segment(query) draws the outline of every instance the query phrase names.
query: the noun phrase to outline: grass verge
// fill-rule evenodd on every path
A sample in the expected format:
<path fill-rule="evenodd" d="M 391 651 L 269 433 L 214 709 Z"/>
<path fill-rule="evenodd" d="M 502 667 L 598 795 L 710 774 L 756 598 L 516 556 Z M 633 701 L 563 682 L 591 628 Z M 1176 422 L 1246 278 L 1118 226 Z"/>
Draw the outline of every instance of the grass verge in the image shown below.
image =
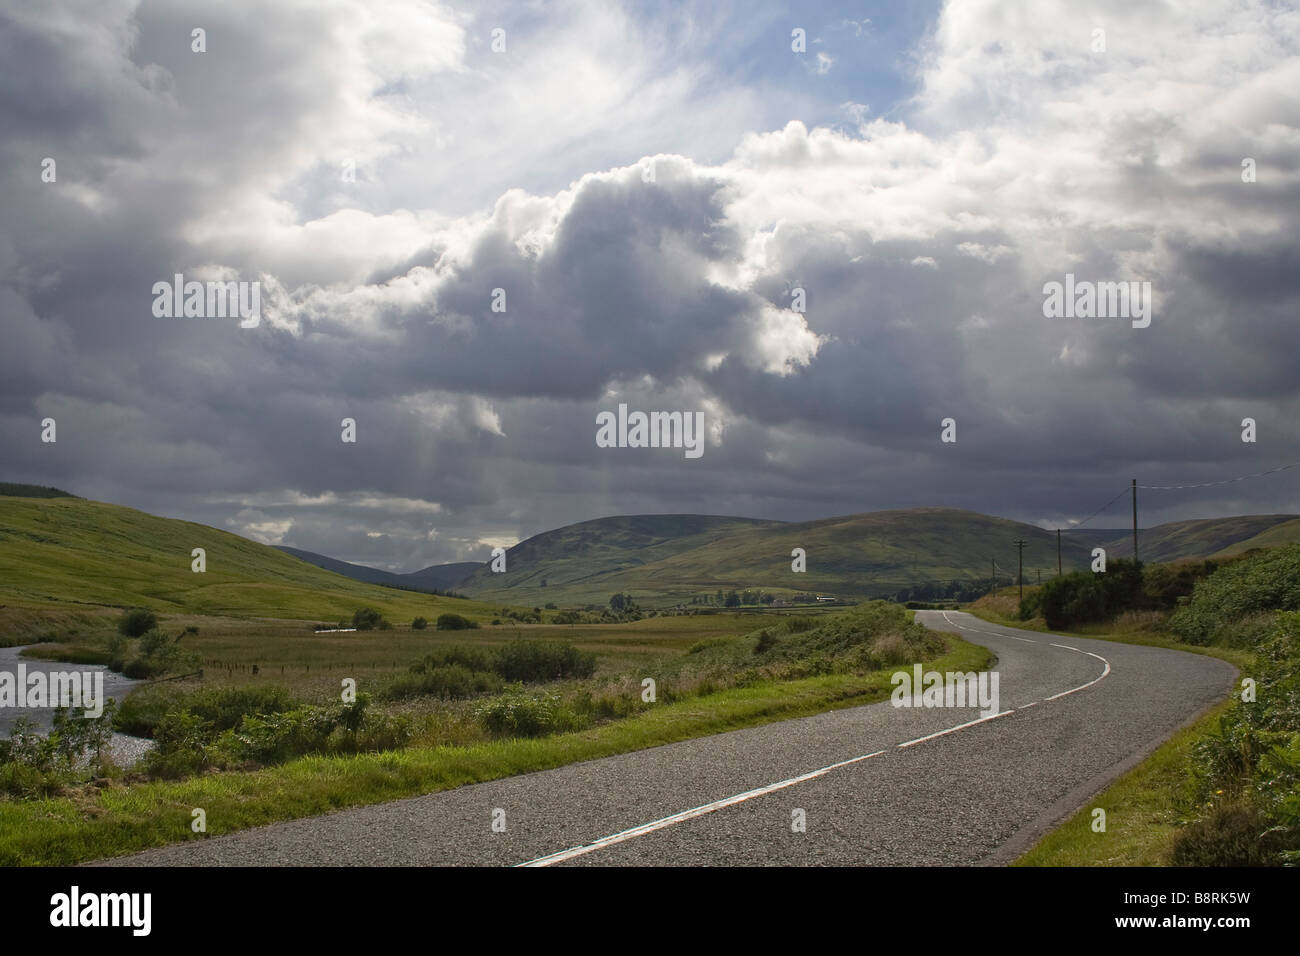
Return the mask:
<path fill-rule="evenodd" d="M 863 675 L 831 674 L 778 683 L 762 683 L 661 706 L 642 714 L 578 732 L 537 739 L 515 739 L 458 747 L 413 748 L 362 756 L 302 758 L 255 772 L 228 772 L 179 781 L 83 788 L 76 796 L 0 803 L 0 865 L 68 865 L 340 809 L 407 797 L 657 746 L 677 741 L 884 700 L 889 696 L 891 667 Z M 949 653 L 922 663 L 937 670 L 984 670 L 992 657 L 987 650 L 948 634 Z M 191 832 L 193 808 L 205 809 L 208 832 L 200 836 Z"/>

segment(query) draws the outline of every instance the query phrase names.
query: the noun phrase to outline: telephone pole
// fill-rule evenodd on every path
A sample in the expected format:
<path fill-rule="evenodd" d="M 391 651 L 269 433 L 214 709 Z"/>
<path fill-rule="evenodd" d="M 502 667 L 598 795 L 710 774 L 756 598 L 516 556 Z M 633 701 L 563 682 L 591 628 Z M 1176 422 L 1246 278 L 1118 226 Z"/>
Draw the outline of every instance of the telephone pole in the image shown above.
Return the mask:
<path fill-rule="evenodd" d="M 1018 571 L 1019 599 L 1023 602 L 1023 550 L 1026 544 L 1025 539 L 1016 539 L 1015 543 L 1018 549 Z"/>
<path fill-rule="evenodd" d="M 1132 481 L 1132 504 L 1133 526 L 1133 552 L 1135 565 L 1138 563 L 1138 528 L 1137 505 L 1137 488 L 1135 477 Z"/>
<path fill-rule="evenodd" d="M 1037 584 L 1041 587 L 1041 578 L 1042 570 L 1040 567 L 1037 571 Z"/>
<path fill-rule="evenodd" d="M 991 558 L 991 578 L 990 595 L 996 590 L 996 562 L 995 558 Z"/>
<path fill-rule="evenodd" d="M 1062 575 L 1061 547 L 1061 529 L 1057 528 L 1056 532 L 1058 551 L 1058 577 Z"/>

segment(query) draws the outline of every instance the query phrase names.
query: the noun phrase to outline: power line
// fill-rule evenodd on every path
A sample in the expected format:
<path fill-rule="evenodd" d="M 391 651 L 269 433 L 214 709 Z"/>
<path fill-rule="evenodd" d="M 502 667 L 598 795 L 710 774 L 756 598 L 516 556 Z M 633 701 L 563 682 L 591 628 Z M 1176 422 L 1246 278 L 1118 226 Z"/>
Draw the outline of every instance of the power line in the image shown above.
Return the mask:
<path fill-rule="evenodd" d="M 1201 488 L 1224 485 L 1254 478 L 1259 478 L 1300 466 L 1300 462 L 1295 462 L 1257 473 L 1249 474 L 1223 480 L 1191 484 L 1163 486 L 1153 486 L 1137 485 L 1140 490 L 1177 490 Z"/>
<path fill-rule="evenodd" d="M 1120 493 L 1096 510 L 1083 520 L 1069 526 L 1068 530 L 1074 530 L 1082 526 L 1100 514 L 1122 497 L 1130 492 L 1130 488 L 1124 488 Z"/>

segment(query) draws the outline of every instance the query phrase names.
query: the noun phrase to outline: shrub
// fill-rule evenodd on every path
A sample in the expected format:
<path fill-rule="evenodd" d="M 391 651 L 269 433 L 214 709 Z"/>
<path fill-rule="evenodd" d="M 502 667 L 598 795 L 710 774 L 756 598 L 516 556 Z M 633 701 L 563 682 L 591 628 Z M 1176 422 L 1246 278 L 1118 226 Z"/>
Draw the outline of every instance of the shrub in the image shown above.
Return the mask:
<path fill-rule="evenodd" d="M 452 613 L 444 613 L 437 618 L 436 625 L 436 630 L 453 630 L 474 629 L 478 627 L 477 623 L 458 614 Z"/>
<path fill-rule="evenodd" d="M 372 630 L 379 626 L 383 620 L 382 614 L 376 609 L 369 607 L 364 607 L 356 610 L 353 615 L 352 624 L 358 631 Z"/>
<path fill-rule="evenodd" d="M 426 618 L 422 617 L 416 617 L 412 622 L 411 627 L 415 630 L 423 630 L 427 628 L 428 622 Z"/>
<path fill-rule="evenodd" d="M 1220 568 L 1213 574 L 1196 583 L 1189 604 L 1178 609 L 1170 619 L 1169 626 L 1184 642 L 1199 645 L 1209 644 L 1232 624 L 1252 614 L 1272 610 L 1300 610 L 1300 545 L 1289 545 L 1252 556 Z"/>
<path fill-rule="evenodd" d="M 487 729 L 497 735 L 513 737 L 537 737 L 565 731 L 576 727 L 577 721 L 573 714 L 562 707 L 558 695 L 548 693 L 526 694 L 517 686 L 479 708 L 477 715 Z"/>
<path fill-rule="evenodd" d="M 777 642 L 774 636 L 768 630 L 764 629 L 759 634 L 753 650 L 753 654 L 760 654 L 770 649 L 775 646 Z"/>
<path fill-rule="evenodd" d="M 138 647 L 141 654 L 147 657 L 156 657 L 173 643 L 172 638 L 164 632 L 156 628 L 150 630 L 141 636 Z"/>
<path fill-rule="evenodd" d="M 145 757 L 143 762 L 146 769 L 151 775 L 166 778 L 176 778 L 193 774 L 210 766 L 211 726 L 201 718 L 185 709 L 165 715 L 154 728 L 154 747 Z"/>
<path fill-rule="evenodd" d="M 785 628 L 788 633 L 802 633 L 813 629 L 818 625 L 814 618 L 807 616 L 792 616 L 785 619 Z"/>
<path fill-rule="evenodd" d="M 146 608 L 133 608 L 126 611 L 118 621 L 117 628 L 119 633 L 127 637 L 134 638 L 142 635 L 156 627 L 157 619 L 153 611 Z"/>
<path fill-rule="evenodd" d="M 580 651 L 572 645 L 554 642 L 516 640 L 498 650 L 494 662 L 494 670 L 506 681 L 541 681 L 561 679 L 590 677 L 596 669 L 596 655 Z"/>
<path fill-rule="evenodd" d="M 1170 863 L 1175 866 L 1219 867 L 1276 865 L 1281 846 L 1276 834 L 1270 831 L 1269 821 L 1253 807 L 1244 803 L 1215 808 L 1208 818 L 1193 822 L 1178 834 L 1171 849 Z"/>
<path fill-rule="evenodd" d="M 500 690 L 503 681 L 491 671 L 474 671 L 460 664 L 448 664 L 429 668 L 420 672 L 401 676 L 388 687 L 387 696 L 395 698 L 406 698 L 420 696 L 430 696 L 445 699 L 460 699 Z"/>
<path fill-rule="evenodd" d="M 1031 610 L 1040 611 L 1048 627 L 1054 629 L 1065 629 L 1081 624 L 1108 620 L 1123 611 L 1142 607 L 1143 566 L 1125 558 L 1109 561 L 1105 572 L 1078 571 L 1051 579 L 1033 594 L 1037 606 Z M 1022 607 L 1021 618 L 1026 620 L 1026 610 Z"/>

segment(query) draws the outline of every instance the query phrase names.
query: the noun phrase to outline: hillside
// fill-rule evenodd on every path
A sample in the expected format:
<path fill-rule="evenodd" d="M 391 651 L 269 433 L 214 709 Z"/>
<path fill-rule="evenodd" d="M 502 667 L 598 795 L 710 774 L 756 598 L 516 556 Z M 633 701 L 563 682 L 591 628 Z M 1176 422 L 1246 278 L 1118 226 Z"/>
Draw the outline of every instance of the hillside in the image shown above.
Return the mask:
<path fill-rule="evenodd" d="M 1234 552 L 1246 549 L 1236 547 L 1276 526 L 1290 522 L 1298 516 L 1286 514 L 1273 514 L 1190 520 L 1167 523 L 1146 529 L 1139 529 L 1139 555 L 1143 562 L 1162 562 L 1188 558 L 1202 558 L 1230 549 Z M 1117 557 L 1132 557 L 1132 533 L 1125 533 L 1110 541 L 1102 543 L 1109 555 Z"/>
<path fill-rule="evenodd" d="M 1294 518 L 1274 525 L 1251 537 L 1236 542 L 1214 553 L 1211 557 L 1225 557 L 1243 553 L 1252 549 L 1280 547 L 1300 542 L 1300 518 Z"/>
<path fill-rule="evenodd" d="M 679 553 L 699 548 L 737 531 L 780 526 L 781 522 L 747 518 L 695 515 L 638 515 L 595 519 L 540 533 L 507 550 L 505 573 L 494 573 L 485 565 L 459 584 L 458 591 L 490 600 L 540 605 L 547 602 L 604 603 L 616 587 L 599 583 L 606 577 L 651 564 Z"/>
<path fill-rule="evenodd" d="M 429 592 L 443 592 L 454 589 L 455 585 L 482 566 L 480 562 L 464 562 L 431 566 L 412 573 L 396 573 L 344 561 L 316 553 L 287 546 L 276 546 L 278 550 L 313 565 L 356 580 L 387 586 Z"/>
<path fill-rule="evenodd" d="M 693 596 L 733 589 L 759 588 L 782 594 L 811 590 L 850 598 L 893 596 L 901 589 L 929 582 L 988 580 L 991 560 L 996 557 L 999 577 L 1007 581 L 1016 571 L 1015 538 L 1027 540 L 1024 559 L 1026 578 L 1032 580 L 1037 569 L 1054 572 L 1056 565 L 1056 534 L 1018 522 L 953 509 L 922 508 L 868 513 L 796 523 L 739 519 L 695 518 L 708 525 L 693 526 L 681 515 L 598 519 L 536 536 L 507 551 L 507 574 L 479 571 L 460 587 L 475 598 L 521 604 L 604 603 L 613 592 L 626 591 L 651 606 L 690 601 Z M 1089 552 L 1081 544 L 1063 541 L 1063 555 L 1066 568 L 1084 567 Z M 791 550 L 799 546 L 807 552 L 807 571 L 798 575 L 791 570 Z M 675 528 L 691 532 L 676 540 L 667 537 Z"/>
<path fill-rule="evenodd" d="M 398 623 L 451 611 L 474 617 L 486 617 L 488 609 L 473 602 L 396 590 L 352 580 L 314 566 L 267 546 L 203 525 L 150 515 L 130 508 L 76 498 L 0 497 L 0 602 L 8 604 L 65 606 L 69 602 L 110 606 L 145 605 L 160 611 L 338 621 L 364 605 L 374 606 Z M 206 549 L 206 573 L 191 571 L 191 550 Z"/>

